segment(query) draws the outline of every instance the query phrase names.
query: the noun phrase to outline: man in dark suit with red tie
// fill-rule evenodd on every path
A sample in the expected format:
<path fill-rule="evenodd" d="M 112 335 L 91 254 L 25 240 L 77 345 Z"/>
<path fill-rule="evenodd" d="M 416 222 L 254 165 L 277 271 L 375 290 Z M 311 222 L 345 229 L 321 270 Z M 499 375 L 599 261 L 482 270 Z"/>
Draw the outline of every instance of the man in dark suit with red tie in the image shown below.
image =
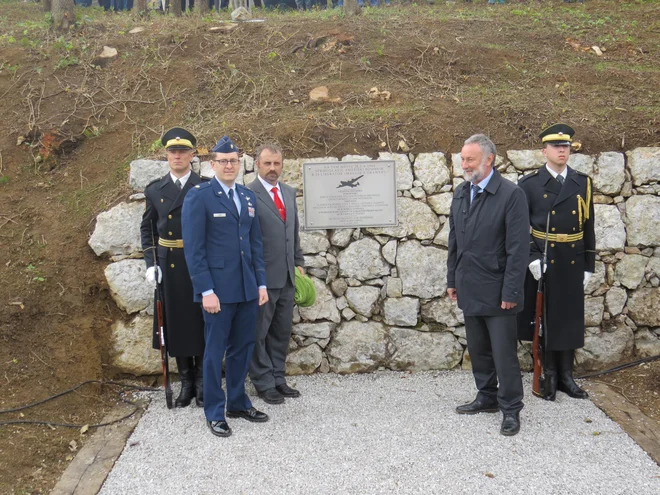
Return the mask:
<path fill-rule="evenodd" d="M 283 169 L 283 154 L 281 148 L 274 144 L 267 144 L 259 147 L 256 152 L 256 162 L 257 178 L 247 186 L 256 194 L 259 207 L 258 212 L 264 247 L 264 257 L 268 286 L 268 302 L 259 308 L 257 323 L 257 337 L 250 369 L 250 378 L 261 398 L 269 404 L 282 404 L 285 398 L 299 397 L 301 393 L 287 385 L 285 375 L 285 365 L 291 333 L 295 290 L 295 270 L 298 269 L 303 275 L 304 258 L 299 239 L 299 222 L 296 201 L 296 189 L 278 181 Z"/>
<path fill-rule="evenodd" d="M 240 165 L 238 149 L 228 136 L 224 136 L 211 151 L 211 162 L 215 175 L 209 182 L 198 185 L 191 189 L 184 201 L 182 217 L 184 250 L 193 287 L 195 301 L 202 304 L 205 324 L 206 351 L 204 357 L 204 381 L 205 397 L 204 408 L 208 427 L 215 436 L 226 437 L 233 433 L 225 418 L 241 418 L 254 422 L 266 422 L 269 416 L 254 408 L 245 391 L 245 380 L 254 348 L 258 307 L 268 301 L 261 232 L 257 212 L 258 208 L 255 193 L 236 182 Z M 226 398 L 222 385 L 223 358 L 225 362 L 227 394 Z"/>
<path fill-rule="evenodd" d="M 181 218 L 183 201 L 188 191 L 201 183 L 200 176 L 191 170 L 191 163 L 195 153 L 196 138 L 183 128 L 173 128 L 162 136 L 161 141 L 166 150 L 170 171 L 163 177 L 153 181 L 145 188 L 146 207 L 141 224 L 141 241 L 147 268 L 146 277 L 148 281 L 161 283 L 164 302 L 165 331 L 168 353 L 176 359 L 181 385 L 181 391 L 175 402 L 176 407 L 187 407 L 194 397 L 198 406 L 204 406 L 202 357 L 204 353 L 204 322 L 200 306 L 193 301 L 193 291 L 183 250 Z M 157 322 L 154 321 L 153 348 L 160 349 L 157 335 Z M 155 256 L 158 256 L 159 266 L 155 266 Z"/>

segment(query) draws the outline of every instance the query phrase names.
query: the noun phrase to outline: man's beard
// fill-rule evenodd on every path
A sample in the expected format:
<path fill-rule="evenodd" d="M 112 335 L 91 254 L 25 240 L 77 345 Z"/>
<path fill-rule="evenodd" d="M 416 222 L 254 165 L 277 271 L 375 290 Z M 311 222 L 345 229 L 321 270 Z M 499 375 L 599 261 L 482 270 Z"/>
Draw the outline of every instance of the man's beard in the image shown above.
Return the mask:
<path fill-rule="evenodd" d="M 486 174 L 485 165 L 486 161 L 485 158 L 476 170 L 471 172 L 464 172 L 464 178 L 465 180 L 474 184 L 478 184 L 480 182 L 485 178 Z"/>

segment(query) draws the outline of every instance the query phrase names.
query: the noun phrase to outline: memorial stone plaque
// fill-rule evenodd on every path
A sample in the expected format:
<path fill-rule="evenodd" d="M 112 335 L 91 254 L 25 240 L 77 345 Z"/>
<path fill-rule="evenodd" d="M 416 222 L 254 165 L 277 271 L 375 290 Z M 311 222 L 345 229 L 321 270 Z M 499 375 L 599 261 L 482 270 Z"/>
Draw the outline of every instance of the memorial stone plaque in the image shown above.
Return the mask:
<path fill-rule="evenodd" d="M 397 226 L 396 193 L 396 171 L 395 162 L 390 160 L 368 161 L 304 163 L 303 168 L 304 198 L 304 230 Z"/>

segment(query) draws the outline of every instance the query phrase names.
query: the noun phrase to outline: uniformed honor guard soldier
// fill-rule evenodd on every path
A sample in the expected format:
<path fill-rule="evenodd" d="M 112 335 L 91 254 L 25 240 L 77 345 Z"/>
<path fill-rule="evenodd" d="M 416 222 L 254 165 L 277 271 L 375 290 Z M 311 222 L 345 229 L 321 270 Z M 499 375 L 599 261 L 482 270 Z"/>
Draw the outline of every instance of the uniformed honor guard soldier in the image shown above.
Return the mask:
<path fill-rule="evenodd" d="M 544 370 L 546 377 L 545 400 L 555 400 L 557 389 L 574 398 L 587 398 L 588 394 L 577 385 L 573 378 L 574 350 L 584 346 L 584 290 L 595 267 L 595 249 L 594 210 L 592 198 L 592 182 L 590 177 L 567 166 L 574 130 L 566 124 L 555 124 L 539 134 L 543 144 L 543 154 L 547 161 L 543 167 L 521 179 L 519 185 L 527 196 L 531 223 L 530 260 L 525 289 L 525 310 L 518 315 L 519 339 L 532 340 L 534 327 L 536 283 L 544 272 L 545 291 L 544 296 Z M 542 267 L 542 263 L 547 227 L 547 265 Z"/>
<path fill-rule="evenodd" d="M 195 301 L 202 304 L 205 323 L 206 351 L 204 359 L 204 376 L 206 397 L 204 408 L 207 424 L 212 434 L 222 437 L 230 436 L 232 432 L 225 418 L 241 418 L 254 422 L 264 422 L 269 419 L 266 414 L 255 409 L 245 391 L 245 382 L 255 343 L 258 307 L 268 301 L 262 239 L 255 193 L 246 187 L 236 183 L 240 165 L 238 147 L 225 135 L 212 150 L 211 162 L 215 175 L 211 181 L 194 187 L 185 198 L 182 217 L 186 259 L 193 285 Z M 227 396 L 222 389 L 222 371 L 223 357 L 225 361 Z"/>
<path fill-rule="evenodd" d="M 204 399 L 203 388 L 204 322 L 201 308 L 193 299 L 193 290 L 183 250 L 181 217 L 184 198 L 190 189 L 201 183 L 200 176 L 190 169 L 197 141 L 191 133 L 181 128 L 173 128 L 162 136 L 161 141 L 166 150 L 170 171 L 162 178 L 152 181 L 145 189 L 146 207 L 141 224 L 141 241 L 147 268 L 146 278 L 150 281 L 162 282 L 166 341 L 169 354 L 176 358 L 181 384 L 181 391 L 175 402 L 175 407 L 187 407 L 194 397 L 198 406 L 202 408 Z M 154 321 L 153 347 L 158 350 L 157 322 Z M 158 267 L 154 262 L 155 252 L 158 257 Z"/>

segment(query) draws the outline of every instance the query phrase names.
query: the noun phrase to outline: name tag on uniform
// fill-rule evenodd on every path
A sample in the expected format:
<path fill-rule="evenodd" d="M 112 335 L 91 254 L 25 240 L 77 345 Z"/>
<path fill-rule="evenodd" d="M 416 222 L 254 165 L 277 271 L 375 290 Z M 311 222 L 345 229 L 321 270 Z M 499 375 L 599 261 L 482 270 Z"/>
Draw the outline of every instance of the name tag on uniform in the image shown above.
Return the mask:
<path fill-rule="evenodd" d="M 255 208 L 253 207 L 248 207 L 248 213 L 250 217 L 254 217 L 255 215 Z"/>
<path fill-rule="evenodd" d="M 215 218 L 222 218 L 226 217 L 226 213 L 214 213 L 213 216 Z"/>

